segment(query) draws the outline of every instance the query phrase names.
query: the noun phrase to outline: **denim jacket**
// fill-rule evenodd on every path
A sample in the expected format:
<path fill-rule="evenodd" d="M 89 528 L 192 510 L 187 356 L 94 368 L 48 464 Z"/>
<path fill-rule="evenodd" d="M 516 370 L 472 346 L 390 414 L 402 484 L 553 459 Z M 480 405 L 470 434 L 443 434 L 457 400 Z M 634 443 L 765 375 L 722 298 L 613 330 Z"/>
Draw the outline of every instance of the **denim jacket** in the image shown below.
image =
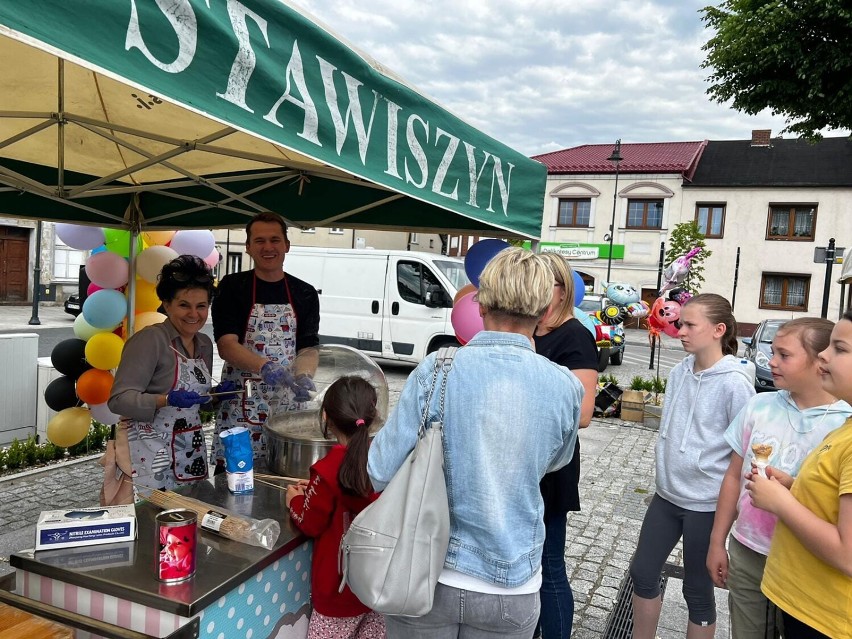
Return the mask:
<path fill-rule="evenodd" d="M 451 529 L 445 567 L 496 585 L 515 588 L 527 582 L 540 567 L 544 537 L 543 504 L 538 484 L 545 473 L 560 468 L 570 461 L 575 445 L 583 388 L 573 373 L 535 353 L 528 338 L 516 333 L 483 331 L 457 351 L 447 378 L 443 424 L 445 473 L 449 502 Z M 375 438 L 369 452 L 368 471 L 376 491 L 382 491 L 414 447 L 423 410 L 429 392 L 436 355 L 429 355 L 408 378 L 396 408 Z M 429 421 L 437 420 L 442 377 L 440 373 L 430 406 Z"/>

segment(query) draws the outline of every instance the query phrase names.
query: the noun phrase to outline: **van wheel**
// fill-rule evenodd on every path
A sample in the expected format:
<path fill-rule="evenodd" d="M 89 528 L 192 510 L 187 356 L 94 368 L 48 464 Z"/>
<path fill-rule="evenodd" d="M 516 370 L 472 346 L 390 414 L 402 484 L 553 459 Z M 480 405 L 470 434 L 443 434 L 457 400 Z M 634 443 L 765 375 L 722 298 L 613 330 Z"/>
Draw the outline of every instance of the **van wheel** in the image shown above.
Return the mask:
<path fill-rule="evenodd" d="M 461 347 L 460 342 L 453 338 L 444 337 L 435 339 L 429 346 L 427 350 L 427 354 L 430 354 L 436 351 L 445 346 Z"/>
<path fill-rule="evenodd" d="M 614 365 L 620 365 L 623 360 L 623 350 L 618 350 L 610 355 L 609 362 Z"/>
<path fill-rule="evenodd" d="M 605 371 L 607 367 L 609 360 L 610 348 L 600 348 L 598 354 L 598 372 L 601 373 Z"/>

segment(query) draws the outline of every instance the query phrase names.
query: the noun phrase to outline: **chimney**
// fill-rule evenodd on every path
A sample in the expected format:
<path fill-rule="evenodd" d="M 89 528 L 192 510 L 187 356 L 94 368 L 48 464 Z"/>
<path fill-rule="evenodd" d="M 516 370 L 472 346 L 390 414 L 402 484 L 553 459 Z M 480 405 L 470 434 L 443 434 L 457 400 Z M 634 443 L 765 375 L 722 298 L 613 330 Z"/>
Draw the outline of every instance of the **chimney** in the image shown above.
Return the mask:
<path fill-rule="evenodd" d="M 752 130 L 751 147 L 770 147 L 770 141 L 771 129 L 763 129 L 761 130 Z"/>

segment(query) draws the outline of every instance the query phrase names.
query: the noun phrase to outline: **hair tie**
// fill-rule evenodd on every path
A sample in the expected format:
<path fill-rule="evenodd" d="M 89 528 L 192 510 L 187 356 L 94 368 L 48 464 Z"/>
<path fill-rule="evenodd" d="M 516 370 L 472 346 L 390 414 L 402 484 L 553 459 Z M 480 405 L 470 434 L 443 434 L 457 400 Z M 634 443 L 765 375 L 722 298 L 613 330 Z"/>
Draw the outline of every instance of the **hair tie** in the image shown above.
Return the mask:
<path fill-rule="evenodd" d="M 360 427 L 365 425 L 365 421 L 362 419 L 357 419 L 355 422 L 356 427 Z"/>

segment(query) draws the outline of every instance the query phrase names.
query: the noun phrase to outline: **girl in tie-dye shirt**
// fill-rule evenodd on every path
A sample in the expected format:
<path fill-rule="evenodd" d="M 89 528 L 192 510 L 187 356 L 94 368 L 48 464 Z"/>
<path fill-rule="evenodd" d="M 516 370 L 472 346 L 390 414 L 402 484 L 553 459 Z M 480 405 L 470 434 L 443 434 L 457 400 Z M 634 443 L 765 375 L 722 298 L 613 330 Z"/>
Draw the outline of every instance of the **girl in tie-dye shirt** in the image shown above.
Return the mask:
<path fill-rule="evenodd" d="M 786 323 L 779 329 L 773 341 L 770 367 L 777 392 L 758 394 L 748 402 L 727 429 L 724 437 L 734 451 L 721 488 L 707 560 L 707 567 L 716 586 L 728 588 L 733 637 L 744 638 L 773 636 L 776 612 L 759 588 L 776 521 L 775 516 L 754 506 L 746 489 L 744 475 L 751 470 L 754 458 L 753 445 L 770 446 L 769 461 L 774 476 L 790 486 L 806 456 L 832 431 L 840 427 L 852 413 L 852 407 L 823 390 L 817 356 L 829 343 L 833 322 L 817 318 L 800 318 Z M 724 546 L 730 532 L 727 551 Z"/>

